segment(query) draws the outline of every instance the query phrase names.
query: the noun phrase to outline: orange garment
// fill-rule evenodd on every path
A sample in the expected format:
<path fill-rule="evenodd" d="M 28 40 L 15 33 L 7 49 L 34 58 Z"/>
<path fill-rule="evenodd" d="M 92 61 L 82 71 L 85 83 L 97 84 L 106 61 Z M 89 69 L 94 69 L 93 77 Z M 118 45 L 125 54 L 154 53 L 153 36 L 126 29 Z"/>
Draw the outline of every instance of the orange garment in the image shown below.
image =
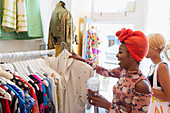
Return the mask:
<path fill-rule="evenodd" d="M 56 57 L 60 54 L 62 50 L 61 45 L 56 45 L 55 49 L 56 51 L 55 57 Z"/>
<path fill-rule="evenodd" d="M 134 31 L 130 29 L 128 29 L 122 28 L 121 31 L 117 31 L 116 35 L 122 44 L 124 42 L 129 52 L 133 59 L 139 62 L 142 61 L 143 58 L 147 55 L 149 46 L 148 40 L 144 33 L 140 31 Z"/>

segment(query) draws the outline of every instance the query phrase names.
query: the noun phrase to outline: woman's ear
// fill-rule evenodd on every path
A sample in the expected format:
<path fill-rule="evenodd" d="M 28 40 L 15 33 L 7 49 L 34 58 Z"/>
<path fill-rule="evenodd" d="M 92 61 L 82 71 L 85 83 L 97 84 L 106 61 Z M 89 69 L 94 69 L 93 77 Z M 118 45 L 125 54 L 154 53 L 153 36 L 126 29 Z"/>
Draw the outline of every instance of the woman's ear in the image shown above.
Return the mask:
<path fill-rule="evenodd" d="M 160 49 L 159 47 L 156 51 L 159 53 L 162 51 L 161 47 Z"/>

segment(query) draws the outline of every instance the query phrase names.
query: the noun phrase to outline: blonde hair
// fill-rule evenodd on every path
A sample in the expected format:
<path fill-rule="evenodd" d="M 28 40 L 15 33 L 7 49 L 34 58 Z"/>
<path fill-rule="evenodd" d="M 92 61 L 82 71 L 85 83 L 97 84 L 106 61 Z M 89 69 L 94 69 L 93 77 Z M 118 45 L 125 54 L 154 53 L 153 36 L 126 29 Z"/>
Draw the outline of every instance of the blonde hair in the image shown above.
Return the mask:
<path fill-rule="evenodd" d="M 160 49 L 160 53 L 164 50 L 166 45 L 166 41 L 163 35 L 162 34 L 154 33 L 155 34 L 151 34 L 147 36 L 147 37 L 149 41 L 149 47 L 155 50 Z"/>

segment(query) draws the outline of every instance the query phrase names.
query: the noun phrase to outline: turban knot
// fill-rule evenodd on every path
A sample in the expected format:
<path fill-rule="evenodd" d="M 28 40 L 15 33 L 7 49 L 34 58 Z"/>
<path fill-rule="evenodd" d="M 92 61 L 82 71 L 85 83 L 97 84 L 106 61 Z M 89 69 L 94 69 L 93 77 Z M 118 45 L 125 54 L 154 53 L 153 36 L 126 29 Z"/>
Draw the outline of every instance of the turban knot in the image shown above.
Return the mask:
<path fill-rule="evenodd" d="M 133 59 L 139 62 L 142 61 L 142 60 L 146 55 L 148 53 L 148 49 L 149 45 L 148 40 L 144 33 L 140 31 L 134 31 L 130 29 L 122 28 L 121 31 L 117 31 L 116 35 L 122 44 L 124 42 L 129 52 Z"/>
<path fill-rule="evenodd" d="M 132 36 L 133 31 L 131 29 L 127 29 L 127 30 L 124 28 L 122 28 L 122 30 L 117 32 L 116 35 L 120 41 L 121 43 L 129 37 Z"/>

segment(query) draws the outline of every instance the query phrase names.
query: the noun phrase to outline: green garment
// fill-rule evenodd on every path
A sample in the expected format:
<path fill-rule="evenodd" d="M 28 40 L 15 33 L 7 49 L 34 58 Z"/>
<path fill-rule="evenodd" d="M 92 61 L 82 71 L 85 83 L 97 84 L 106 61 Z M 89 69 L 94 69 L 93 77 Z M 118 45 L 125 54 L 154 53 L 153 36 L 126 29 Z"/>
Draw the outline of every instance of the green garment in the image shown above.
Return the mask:
<path fill-rule="evenodd" d="M 15 32 L 4 32 L 2 28 L 2 1 L 0 3 L 0 39 L 4 39 L 19 40 L 27 40 L 34 39 L 43 38 L 43 34 L 41 22 L 40 11 L 39 4 L 39 0 L 28 0 L 26 1 L 27 3 L 27 10 L 28 12 L 27 17 L 27 21 L 29 21 L 28 24 L 29 28 L 28 29 L 28 33 L 26 32 L 17 33 Z M 35 20 L 33 19 L 33 15 L 35 16 Z M 33 11 L 31 10 L 31 8 L 35 10 Z M 29 4 L 29 9 L 28 7 Z M 30 8 L 30 11 L 28 11 L 29 10 Z"/>
<path fill-rule="evenodd" d="M 28 29 L 27 27 L 28 31 L 28 36 L 31 37 L 43 37 L 42 23 L 41 19 L 40 10 L 39 4 L 39 0 L 26 0 L 27 12 L 27 17 Z"/>
<path fill-rule="evenodd" d="M 66 9 L 62 7 L 60 3 L 57 3 L 55 8 L 52 14 L 52 16 L 50 22 L 49 34 L 48 43 L 48 49 L 54 49 L 55 47 L 55 45 L 59 45 L 63 42 L 65 42 L 67 45 L 66 49 L 69 51 L 72 51 L 72 43 L 75 42 L 73 26 L 73 20 L 70 12 Z"/>

